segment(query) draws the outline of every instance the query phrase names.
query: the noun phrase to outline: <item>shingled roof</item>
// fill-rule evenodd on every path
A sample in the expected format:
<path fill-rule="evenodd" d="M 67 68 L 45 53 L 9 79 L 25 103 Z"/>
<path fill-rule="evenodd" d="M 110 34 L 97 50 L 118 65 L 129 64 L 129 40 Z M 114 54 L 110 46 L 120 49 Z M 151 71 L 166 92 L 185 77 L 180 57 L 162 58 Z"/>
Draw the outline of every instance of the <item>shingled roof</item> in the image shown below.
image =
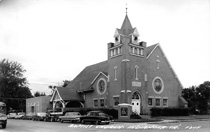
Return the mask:
<path fill-rule="evenodd" d="M 82 71 L 80 73 L 68 86 L 66 86 L 67 88 L 81 90 L 87 89 L 91 87 L 91 83 L 100 72 L 102 72 L 107 75 L 108 68 L 108 64 L 107 61 L 105 61 L 92 65 L 88 66 Z"/>
<path fill-rule="evenodd" d="M 119 33 L 124 35 L 128 35 L 134 32 L 134 28 L 133 28 L 129 19 L 127 15 L 127 13 L 125 17 L 125 18 L 121 27 L 121 29 L 117 29 Z"/>
<path fill-rule="evenodd" d="M 74 100 L 83 101 L 83 98 L 79 95 L 78 94 L 76 89 L 69 89 L 65 87 L 61 87 L 56 89 L 58 90 L 58 91 L 60 95 L 63 100 Z"/>
<path fill-rule="evenodd" d="M 158 44 L 156 44 L 146 47 L 146 57 L 148 57 L 152 52 Z"/>

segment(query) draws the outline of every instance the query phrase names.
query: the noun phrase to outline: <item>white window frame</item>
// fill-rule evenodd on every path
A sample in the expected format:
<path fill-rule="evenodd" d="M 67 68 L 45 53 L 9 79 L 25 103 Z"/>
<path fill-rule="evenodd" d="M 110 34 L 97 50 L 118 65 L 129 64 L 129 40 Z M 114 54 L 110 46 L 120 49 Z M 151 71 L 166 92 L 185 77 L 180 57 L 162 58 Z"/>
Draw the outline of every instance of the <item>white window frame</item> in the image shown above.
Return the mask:
<path fill-rule="evenodd" d="M 161 97 L 155 97 L 155 107 L 161 107 Z M 160 104 L 159 106 L 156 104 L 157 100 L 158 98 L 160 101 L 159 105 Z"/>
<path fill-rule="evenodd" d="M 110 50 L 110 54 L 112 58 L 113 55 L 113 50 Z"/>
<path fill-rule="evenodd" d="M 143 53 L 143 49 L 141 47 L 140 51 L 140 55 L 143 56 L 144 54 Z"/>
<path fill-rule="evenodd" d="M 93 104 L 94 108 L 95 108 L 99 107 L 99 103 L 98 98 L 94 98 L 93 100 Z M 97 101 L 97 106 L 95 106 L 95 101 Z"/>
<path fill-rule="evenodd" d="M 163 97 L 162 106 L 164 107 L 168 107 L 168 97 Z M 164 100 L 167 100 L 166 105 L 164 105 Z"/>
<path fill-rule="evenodd" d="M 99 98 L 99 100 L 100 108 L 104 108 L 105 107 L 105 98 Z M 104 106 L 101 106 L 101 100 L 103 100 L 104 102 Z"/>
<path fill-rule="evenodd" d="M 148 107 L 153 107 L 154 106 L 153 102 L 154 98 L 153 96 L 148 96 Z M 150 106 L 149 102 L 149 99 L 152 99 L 152 104 Z"/>
<path fill-rule="evenodd" d="M 135 54 L 135 47 L 132 47 L 132 53 Z"/>

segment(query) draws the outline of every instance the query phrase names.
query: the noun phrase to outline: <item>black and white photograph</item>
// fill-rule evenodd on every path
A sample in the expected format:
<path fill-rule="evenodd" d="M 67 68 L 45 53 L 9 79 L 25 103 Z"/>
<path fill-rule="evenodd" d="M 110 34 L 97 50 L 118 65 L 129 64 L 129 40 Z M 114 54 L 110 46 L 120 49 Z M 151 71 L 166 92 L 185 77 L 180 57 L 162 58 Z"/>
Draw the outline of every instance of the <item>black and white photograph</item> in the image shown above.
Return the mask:
<path fill-rule="evenodd" d="M 79 132 L 90 131 L 105 132 L 109 131 L 140 132 L 174 131 L 179 132 L 210 132 L 210 0 L 0 0 L 0 132 Z"/>

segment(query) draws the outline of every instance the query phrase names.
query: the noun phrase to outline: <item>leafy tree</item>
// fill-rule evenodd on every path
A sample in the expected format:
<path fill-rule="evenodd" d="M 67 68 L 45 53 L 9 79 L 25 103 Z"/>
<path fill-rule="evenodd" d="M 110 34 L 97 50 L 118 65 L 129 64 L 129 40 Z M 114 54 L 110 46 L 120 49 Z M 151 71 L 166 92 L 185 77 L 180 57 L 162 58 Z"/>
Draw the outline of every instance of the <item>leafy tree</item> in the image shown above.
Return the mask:
<path fill-rule="evenodd" d="M 64 80 L 62 85 L 61 86 L 61 87 L 65 87 L 72 81 L 68 80 Z M 52 90 L 52 94 L 57 86 L 53 86 L 51 85 L 48 87 Z"/>
<path fill-rule="evenodd" d="M 43 92 L 39 92 L 37 91 L 34 93 L 34 97 L 45 96 L 47 95 Z"/>
<path fill-rule="evenodd" d="M 65 87 L 72 81 L 68 80 L 64 80 L 63 83 L 62 87 Z"/>
<path fill-rule="evenodd" d="M 7 109 L 10 109 L 21 110 L 25 111 L 25 99 L 28 98 L 33 97 L 28 87 L 28 83 L 26 77 L 24 77 L 24 72 L 26 72 L 27 71 L 23 69 L 22 65 L 17 62 L 9 61 L 8 59 L 4 59 L 0 61 L 0 101 L 4 101 L 7 105 Z"/>
<path fill-rule="evenodd" d="M 190 113 L 194 114 L 197 113 L 206 114 L 209 108 L 208 103 L 209 100 L 210 102 L 210 82 L 208 81 L 207 81 L 202 84 L 201 84 L 197 87 L 193 86 L 189 88 L 184 89 L 182 93 L 183 97 L 188 101 L 188 105 L 190 109 L 189 108 L 190 112 Z"/>

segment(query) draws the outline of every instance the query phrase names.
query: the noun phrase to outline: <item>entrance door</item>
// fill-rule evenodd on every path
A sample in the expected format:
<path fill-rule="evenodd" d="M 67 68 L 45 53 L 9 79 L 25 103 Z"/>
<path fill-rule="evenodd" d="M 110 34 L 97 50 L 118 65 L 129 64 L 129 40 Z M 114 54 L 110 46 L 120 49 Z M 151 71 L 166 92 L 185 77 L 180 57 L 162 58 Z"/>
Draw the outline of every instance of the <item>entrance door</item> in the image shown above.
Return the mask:
<path fill-rule="evenodd" d="M 132 96 L 132 112 L 139 114 L 140 114 L 141 103 L 140 94 L 139 96 L 138 92 L 135 92 Z"/>

